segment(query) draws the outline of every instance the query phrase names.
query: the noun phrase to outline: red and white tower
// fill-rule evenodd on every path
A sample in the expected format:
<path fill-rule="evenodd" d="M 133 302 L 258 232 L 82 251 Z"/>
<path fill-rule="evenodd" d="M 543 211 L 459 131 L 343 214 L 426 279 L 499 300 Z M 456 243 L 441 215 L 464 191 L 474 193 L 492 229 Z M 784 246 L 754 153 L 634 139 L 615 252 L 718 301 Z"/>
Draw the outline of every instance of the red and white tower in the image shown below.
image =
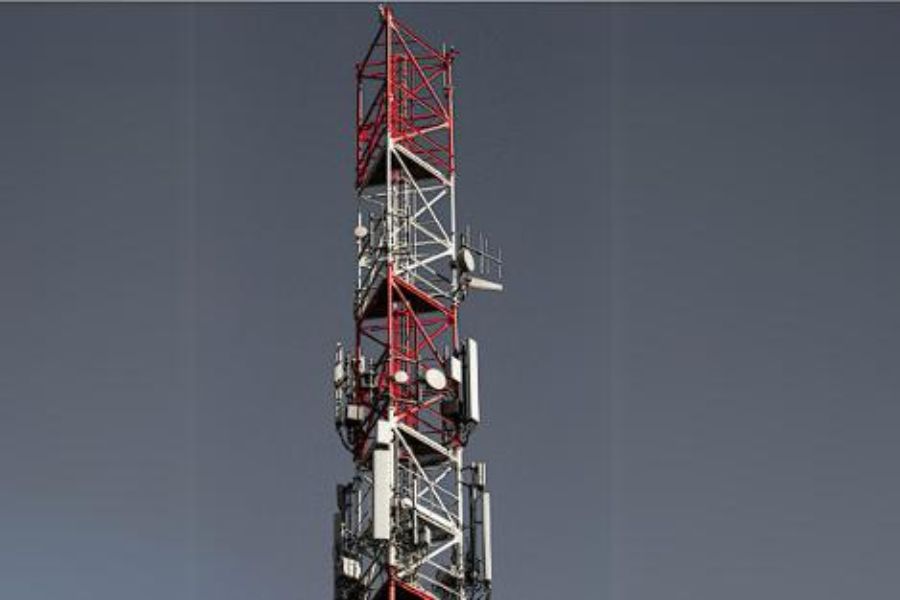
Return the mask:
<path fill-rule="evenodd" d="M 491 579 L 490 495 L 485 486 L 485 463 L 464 464 L 463 448 L 480 419 L 478 384 L 478 344 L 459 335 L 459 307 L 470 289 L 500 290 L 501 286 L 485 277 L 500 273 L 500 257 L 491 255 L 483 240 L 478 244 L 456 230 L 453 88 L 452 67 L 456 51 L 435 47 L 395 17 L 391 7 L 381 7 L 379 30 L 357 69 L 356 161 L 357 221 L 355 232 L 358 265 L 354 309 L 356 338 L 353 350 L 336 349 L 334 376 L 336 422 L 342 441 L 353 456 L 356 471 L 350 483 L 338 486 L 334 547 L 336 600 L 465 599 L 490 598 Z"/>

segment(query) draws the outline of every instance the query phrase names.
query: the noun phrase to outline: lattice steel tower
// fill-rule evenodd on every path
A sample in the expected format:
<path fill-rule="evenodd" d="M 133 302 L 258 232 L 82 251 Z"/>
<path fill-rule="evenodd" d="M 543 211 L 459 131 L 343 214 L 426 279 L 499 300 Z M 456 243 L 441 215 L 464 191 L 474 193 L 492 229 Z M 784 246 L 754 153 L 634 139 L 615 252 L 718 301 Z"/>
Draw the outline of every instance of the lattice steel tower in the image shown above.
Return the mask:
<path fill-rule="evenodd" d="M 334 535 L 335 598 L 339 600 L 466 599 L 490 598 L 491 579 L 490 494 L 485 488 L 485 464 L 464 464 L 463 448 L 480 419 L 478 387 L 478 346 L 474 340 L 459 337 L 458 306 L 470 289 L 501 290 L 501 285 L 486 278 L 501 275 L 501 258 L 490 251 L 482 237 L 477 244 L 456 229 L 453 89 L 452 72 L 455 50 L 435 47 L 395 18 L 390 7 L 380 7 L 380 27 L 363 60 L 357 65 L 356 170 L 358 217 L 355 229 L 358 265 L 354 309 L 356 340 L 351 352 L 338 345 L 334 366 L 335 416 L 341 439 L 354 458 L 355 475 L 347 485 L 338 485 Z"/>

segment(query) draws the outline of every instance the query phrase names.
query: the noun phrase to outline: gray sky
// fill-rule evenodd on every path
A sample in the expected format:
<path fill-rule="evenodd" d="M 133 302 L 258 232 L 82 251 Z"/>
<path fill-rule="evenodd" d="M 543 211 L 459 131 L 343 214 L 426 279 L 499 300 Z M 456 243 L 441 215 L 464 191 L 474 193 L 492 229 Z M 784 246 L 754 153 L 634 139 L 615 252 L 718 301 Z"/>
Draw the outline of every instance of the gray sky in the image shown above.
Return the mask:
<path fill-rule="evenodd" d="M 463 328 L 482 343 L 485 417 L 468 456 L 487 459 L 495 507 L 496 599 L 574 597 L 625 600 L 811 599 L 886 598 L 896 594 L 900 541 L 898 316 L 900 82 L 900 5 L 473 5 L 399 5 L 398 15 L 433 40 L 451 42 L 462 52 L 456 73 L 461 223 L 473 223 L 503 245 L 507 293 L 473 297 L 464 308 Z M 0 596 L 24 600 L 173 600 L 318 599 L 330 597 L 333 485 L 351 474 L 350 460 L 333 432 L 329 380 L 333 342 L 350 337 L 354 206 L 352 172 L 353 65 L 375 32 L 375 8 L 369 5 L 119 5 L 0 5 L 0 554 Z"/>

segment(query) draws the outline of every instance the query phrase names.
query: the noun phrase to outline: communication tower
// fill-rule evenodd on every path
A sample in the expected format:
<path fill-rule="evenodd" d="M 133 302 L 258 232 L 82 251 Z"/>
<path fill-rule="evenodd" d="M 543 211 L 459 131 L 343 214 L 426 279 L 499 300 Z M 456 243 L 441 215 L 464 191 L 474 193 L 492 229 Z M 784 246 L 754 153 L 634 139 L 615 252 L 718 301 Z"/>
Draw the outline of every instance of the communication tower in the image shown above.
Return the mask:
<path fill-rule="evenodd" d="M 484 238 L 456 231 L 453 86 L 452 69 L 456 51 L 434 46 L 395 17 L 391 7 L 379 7 L 380 26 L 362 61 L 357 64 L 356 159 L 355 182 L 359 210 L 356 225 L 357 271 L 354 307 L 356 338 L 352 350 L 337 346 L 334 367 L 335 420 L 342 442 L 352 454 L 356 471 L 351 481 L 338 487 L 334 526 L 335 600 L 474 600 L 491 598 L 490 492 L 486 490 L 485 463 L 463 463 L 463 448 L 480 420 L 478 343 L 459 334 L 459 308 L 469 289 L 500 290 L 501 256 L 490 251 Z"/>

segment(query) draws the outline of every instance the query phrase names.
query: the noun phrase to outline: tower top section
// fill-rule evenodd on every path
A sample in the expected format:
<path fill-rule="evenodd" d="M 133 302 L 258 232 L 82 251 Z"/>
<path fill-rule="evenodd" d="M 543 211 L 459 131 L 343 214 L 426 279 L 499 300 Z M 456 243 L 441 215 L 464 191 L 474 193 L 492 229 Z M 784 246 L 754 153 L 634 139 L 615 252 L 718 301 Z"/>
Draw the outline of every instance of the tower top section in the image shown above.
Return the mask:
<path fill-rule="evenodd" d="M 411 178 L 418 180 L 435 179 L 449 186 L 454 173 L 452 64 L 456 53 L 453 49 L 437 48 L 396 18 L 390 6 L 380 6 L 380 26 L 362 61 L 357 64 L 356 173 L 356 186 L 359 191 L 371 186 L 384 185 L 390 172 L 387 158 L 391 144 L 408 159 L 407 169 Z"/>

